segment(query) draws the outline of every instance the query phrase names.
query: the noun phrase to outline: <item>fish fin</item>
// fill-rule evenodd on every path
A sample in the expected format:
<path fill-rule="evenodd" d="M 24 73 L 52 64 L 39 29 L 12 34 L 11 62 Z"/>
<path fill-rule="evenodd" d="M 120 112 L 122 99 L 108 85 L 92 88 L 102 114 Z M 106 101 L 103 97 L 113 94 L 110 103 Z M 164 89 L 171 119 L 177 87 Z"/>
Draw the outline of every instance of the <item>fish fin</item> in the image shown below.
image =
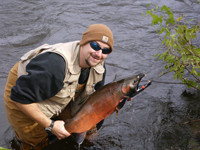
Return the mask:
<path fill-rule="evenodd" d="M 101 120 L 96 126 L 97 130 L 99 130 L 103 124 L 104 122 L 104 120 Z"/>
<path fill-rule="evenodd" d="M 84 133 L 73 133 L 71 134 L 75 141 L 80 145 L 82 144 L 86 136 L 86 132 L 82 132 Z"/>
<path fill-rule="evenodd" d="M 116 116 L 118 116 L 118 111 L 119 111 L 118 107 L 115 108 Z"/>
<path fill-rule="evenodd" d="M 124 106 L 126 102 L 129 98 L 124 98 L 118 105 L 117 107 L 119 111 L 123 106 Z"/>

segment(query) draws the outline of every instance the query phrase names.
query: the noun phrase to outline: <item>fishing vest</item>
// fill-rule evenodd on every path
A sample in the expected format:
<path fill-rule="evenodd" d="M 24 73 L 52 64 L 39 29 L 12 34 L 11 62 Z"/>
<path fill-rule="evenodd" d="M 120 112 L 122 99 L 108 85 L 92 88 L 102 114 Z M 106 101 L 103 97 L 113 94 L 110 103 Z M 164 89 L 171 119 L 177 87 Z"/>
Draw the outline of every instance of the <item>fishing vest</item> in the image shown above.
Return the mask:
<path fill-rule="evenodd" d="M 80 48 L 79 41 L 75 41 L 73 42 L 65 43 L 61 43 L 53 45 L 51 45 L 45 44 L 35 49 L 30 51 L 22 56 L 20 59 L 18 67 L 18 79 L 21 75 L 25 75 L 27 74 L 26 69 L 27 64 L 34 58 L 40 54 L 47 52 L 53 52 L 58 54 L 63 57 L 66 63 L 66 68 L 65 77 L 63 82 L 64 84 L 61 90 L 54 96 L 38 103 L 39 107 L 44 114 L 49 118 L 53 117 L 58 116 L 61 111 L 68 105 L 70 101 L 74 101 L 72 103 L 73 110 L 72 108 L 72 115 L 76 113 L 84 103 L 88 96 L 94 92 L 94 85 L 103 79 L 103 74 L 105 70 L 103 66 L 103 62 L 94 67 L 91 67 L 87 83 L 85 85 L 84 90 L 76 99 L 74 98 L 76 89 L 77 89 L 78 85 L 78 81 L 81 71 L 81 69 L 79 65 L 79 54 Z M 53 62 L 51 63 L 55 63 L 57 62 Z"/>

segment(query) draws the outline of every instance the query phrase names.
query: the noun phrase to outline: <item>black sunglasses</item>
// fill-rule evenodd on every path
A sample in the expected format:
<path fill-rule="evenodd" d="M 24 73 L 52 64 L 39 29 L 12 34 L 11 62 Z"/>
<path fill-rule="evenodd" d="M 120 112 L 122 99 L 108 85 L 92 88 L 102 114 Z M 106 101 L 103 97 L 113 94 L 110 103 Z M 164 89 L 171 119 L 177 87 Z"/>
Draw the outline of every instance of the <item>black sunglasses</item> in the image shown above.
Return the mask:
<path fill-rule="evenodd" d="M 102 50 L 103 55 L 104 54 L 108 54 L 111 53 L 111 49 L 109 48 L 102 48 L 95 42 L 90 42 L 90 45 L 92 49 L 96 51 L 101 50 Z"/>

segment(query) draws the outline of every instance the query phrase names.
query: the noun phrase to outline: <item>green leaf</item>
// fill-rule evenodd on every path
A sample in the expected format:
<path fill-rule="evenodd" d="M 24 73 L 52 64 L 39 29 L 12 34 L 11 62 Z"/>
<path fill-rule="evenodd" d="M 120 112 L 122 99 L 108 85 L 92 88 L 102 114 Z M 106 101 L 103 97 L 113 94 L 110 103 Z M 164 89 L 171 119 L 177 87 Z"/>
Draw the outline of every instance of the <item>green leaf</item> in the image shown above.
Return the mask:
<path fill-rule="evenodd" d="M 148 9 L 146 13 L 148 15 L 150 15 L 151 13 Z"/>
<path fill-rule="evenodd" d="M 156 11 L 158 11 L 158 5 L 156 5 Z"/>
<path fill-rule="evenodd" d="M 163 33 L 165 30 L 165 28 L 161 27 L 159 33 L 159 35 Z"/>
<path fill-rule="evenodd" d="M 0 147 L 0 150 L 11 150 L 9 149 L 5 149 L 7 148 Z"/>
<path fill-rule="evenodd" d="M 181 16 L 176 19 L 177 21 L 181 21 L 183 17 Z"/>
<path fill-rule="evenodd" d="M 176 36 L 176 34 L 171 34 L 170 37 L 175 40 Z"/>
<path fill-rule="evenodd" d="M 162 16 L 159 16 L 155 14 L 151 13 L 150 14 L 152 17 L 152 25 L 159 24 L 157 23 L 162 23 Z"/>
<path fill-rule="evenodd" d="M 166 12 L 169 10 L 169 9 L 170 8 L 165 5 L 164 4 L 161 8 L 161 12 L 163 12 L 164 9 Z"/>
<path fill-rule="evenodd" d="M 152 4 L 150 3 L 148 4 L 146 5 L 149 6 Z"/>

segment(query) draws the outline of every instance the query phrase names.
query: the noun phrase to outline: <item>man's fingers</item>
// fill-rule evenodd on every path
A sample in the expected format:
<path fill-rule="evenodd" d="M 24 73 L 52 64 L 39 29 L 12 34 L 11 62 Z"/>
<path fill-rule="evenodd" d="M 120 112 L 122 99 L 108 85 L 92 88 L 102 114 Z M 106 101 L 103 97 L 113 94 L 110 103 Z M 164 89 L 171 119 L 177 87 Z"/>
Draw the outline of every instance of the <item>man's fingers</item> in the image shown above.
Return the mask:
<path fill-rule="evenodd" d="M 53 131 L 52 129 L 54 135 L 56 135 L 56 137 L 60 140 L 65 138 L 71 135 L 70 134 L 67 130 L 66 130 L 64 126 L 65 124 L 65 122 L 61 120 L 57 120 L 57 122 L 56 120 L 53 127 Z"/>

